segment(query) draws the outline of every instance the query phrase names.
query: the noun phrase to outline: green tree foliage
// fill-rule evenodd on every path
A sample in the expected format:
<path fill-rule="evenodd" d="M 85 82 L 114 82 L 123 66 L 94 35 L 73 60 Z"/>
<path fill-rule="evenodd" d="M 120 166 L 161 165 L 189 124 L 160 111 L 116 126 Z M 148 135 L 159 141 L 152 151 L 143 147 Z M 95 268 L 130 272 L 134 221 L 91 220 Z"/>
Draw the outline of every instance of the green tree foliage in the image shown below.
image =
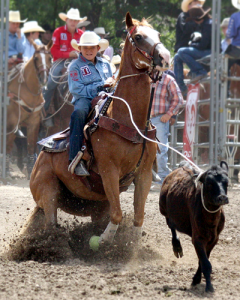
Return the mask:
<path fill-rule="evenodd" d="M 134 18 L 138 19 L 150 17 L 150 22 L 156 30 L 158 30 L 161 34 L 161 40 L 172 52 L 175 41 L 175 28 L 176 20 L 181 10 L 181 0 L 95 0 L 81 1 L 77 0 L 43 0 L 39 1 L 27 0 L 10 0 L 10 9 L 15 9 L 20 10 L 22 18 L 28 18 L 28 20 L 37 20 L 40 25 L 49 24 L 53 29 L 64 24 L 62 20 L 58 16 L 58 12 L 67 12 L 71 7 L 80 9 L 81 17 L 86 16 L 91 23 L 87 28 L 87 29 L 91 30 L 96 27 L 101 26 L 111 33 L 112 38 L 110 43 L 116 48 L 118 48 L 121 42 L 121 38 L 116 38 L 116 30 L 121 29 L 124 25 L 123 21 L 127 11 L 129 11 Z M 237 10 L 231 5 L 231 1 L 227 0 L 222 0 L 222 19 L 231 15 L 231 14 Z M 212 3 L 212 0 L 206 0 L 204 7 L 211 7 Z"/>

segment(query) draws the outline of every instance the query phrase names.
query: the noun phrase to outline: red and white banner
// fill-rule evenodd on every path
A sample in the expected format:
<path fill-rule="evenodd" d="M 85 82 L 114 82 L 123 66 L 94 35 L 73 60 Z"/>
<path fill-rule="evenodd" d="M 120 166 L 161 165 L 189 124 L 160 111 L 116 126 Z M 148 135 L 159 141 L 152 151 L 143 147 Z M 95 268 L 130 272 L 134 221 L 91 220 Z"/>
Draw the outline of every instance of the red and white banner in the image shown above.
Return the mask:
<path fill-rule="evenodd" d="M 188 86 L 188 91 L 186 104 L 185 113 L 185 122 L 183 136 L 183 154 L 189 159 L 193 161 L 192 154 L 193 156 L 193 146 L 195 139 L 195 130 L 196 120 L 197 106 L 197 102 L 199 98 L 199 84 L 192 85 L 192 84 Z"/>

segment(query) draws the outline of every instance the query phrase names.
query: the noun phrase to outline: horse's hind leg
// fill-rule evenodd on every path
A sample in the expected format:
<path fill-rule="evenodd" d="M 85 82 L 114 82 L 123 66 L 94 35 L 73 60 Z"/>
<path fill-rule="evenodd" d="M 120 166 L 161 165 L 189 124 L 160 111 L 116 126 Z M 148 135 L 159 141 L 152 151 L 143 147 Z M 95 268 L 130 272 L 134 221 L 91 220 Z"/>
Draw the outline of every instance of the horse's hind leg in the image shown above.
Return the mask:
<path fill-rule="evenodd" d="M 178 258 L 183 256 L 183 252 L 181 244 L 179 238 L 178 239 L 176 231 L 175 229 L 171 223 L 171 222 L 168 217 L 167 219 L 167 223 L 172 233 L 172 243 L 174 255 Z"/>

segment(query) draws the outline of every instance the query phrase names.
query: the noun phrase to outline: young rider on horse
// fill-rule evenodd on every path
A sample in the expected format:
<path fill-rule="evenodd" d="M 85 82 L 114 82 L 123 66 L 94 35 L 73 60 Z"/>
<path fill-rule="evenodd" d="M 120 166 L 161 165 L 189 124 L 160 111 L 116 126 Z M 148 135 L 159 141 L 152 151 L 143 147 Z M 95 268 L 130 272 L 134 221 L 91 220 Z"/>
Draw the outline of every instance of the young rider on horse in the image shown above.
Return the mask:
<path fill-rule="evenodd" d="M 70 58 L 71 59 L 75 59 L 78 55 L 71 45 L 71 40 L 74 39 L 79 42 L 80 38 L 84 31 L 77 29 L 77 25 L 81 22 L 85 21 L 88 17 L 80 18 L 80 14 L 78 9 L 71 8 L 67 13 L 68 14 L 63 13 L 59 13 L 59 17 L 67 23 L 63 26 L 58 28 L 54 31 L 52 39 L 53 41 L 53 45 L 51 49 L 52 56 L 55 63 L 52 68 L 48 80 L 47 88 L 43 90 L 43 94 L 45 101 L 44 107 L 46 112 L 50 105 L 51 99 L 54 93 L 54 91 L 58 84 L 61 75 L 61 71 L 64 67 L 65 60 Z M 46 127 L 49 124 L 45 123 Z"/>
<path fill-rule="evenodd" d="M 73 172 L 77 175 L 82 176 L 88 176 L 89 174 L 84 164 L 84 160 L 80 160 L 82 156 L 81 150 L 83 137 L 83 129 L 89 112 L 91 108 L 91 100 L 98 95 L 96 94 L 102 90 L 103 90 L 104 85 L 110 85 L 113 83 L 111 67 L 109 63 L 105 59 L 96 56 L 98 52 L 106 49 L 109 45 L 108 41 L 104 39 L 100 39 L 96 33 L 87 30 L 80 38 L 80 43 L 77 43 L 74 39 L 72 42 L 72 47 L 81 52 L 78 59 L 73 61 L 69 67 L 69 72 L 68 79 L 69 89 L 73 96 L 74 111 L 71 116 L 70 127 L 70 146 L 69 159 L 70 163 L 69 167 L 69 171 Z"/>

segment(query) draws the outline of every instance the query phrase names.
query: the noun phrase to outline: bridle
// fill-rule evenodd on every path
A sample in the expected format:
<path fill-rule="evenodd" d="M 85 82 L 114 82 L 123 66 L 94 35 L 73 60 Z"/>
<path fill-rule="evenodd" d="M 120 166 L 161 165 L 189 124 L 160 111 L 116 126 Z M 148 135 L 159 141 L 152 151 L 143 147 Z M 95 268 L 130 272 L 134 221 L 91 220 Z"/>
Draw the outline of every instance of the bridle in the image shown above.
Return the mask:
<path fill-rule="evenodd" d="M 150 53 L 150 54 L 143 50 L 138 47 L 134 41 L 132 37 L 132 35 L 135 30 L 137 26 L 135 26 L 128 32 L 127 36 L 130 42 L 135 49 L 136 50 L 151 62 L 153 61 L 153 57 L 155 49 L 158 44 L 162 44 L 161 42 L 155 43 L 152 47 Z"/>
<path fill-rule="evenodd" d="M 47 77 L 49 74 L 49 73 L 51 66 L 49 68 L 46 63 L 46 65 L 45 69 L 43 64 L 42 64 L 39 66 L 37 66 L 37 59 L 36 54 L 42 54 L 40 53 L 51 55 L 51 52 L 45 49 L 40 49 L 42 50 L 37 50 L 35 51 L 33 56 L 34 64 L 37 74 L 39 82 L 39 83 L 41 82 L 40 79 L 40 74 L 45 71 L 47 72 Z"/>

